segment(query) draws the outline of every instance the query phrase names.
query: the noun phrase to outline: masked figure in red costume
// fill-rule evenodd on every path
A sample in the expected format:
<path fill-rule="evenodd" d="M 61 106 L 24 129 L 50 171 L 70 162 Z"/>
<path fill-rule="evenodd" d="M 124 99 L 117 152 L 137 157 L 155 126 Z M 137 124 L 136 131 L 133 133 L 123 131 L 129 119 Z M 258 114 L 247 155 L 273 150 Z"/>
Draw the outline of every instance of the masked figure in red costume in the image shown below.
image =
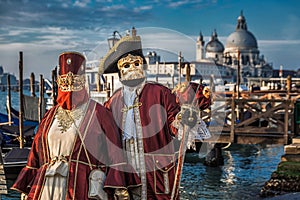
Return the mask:
<path fill-rule="evenodd" d="M 196 113 L 200 113 L 199 112 L 209 108 L 211 105 L 211 96 L 209 87 L 203 85 L 198 83 L 186 81 L 178 85 L 171 91 L 176 94 L 178 103 L 183 107 L 187 106 L 188 107 L 194 107 L 192 108 L 196 110 Z M 190 130 L 187 147 L 196 150 L 195 141 L 195 140 L 199 140 L 202 141 L 211 137 L 211 135 L 208 129 L 207 128 L 206 123 L 199 117 L 201 116 L 197 116 L 197 126 L 193 127 L 194 128 Z M 179 135 L 180 133 L 182 131 L 179 131 Z M 180 139 L 180 134 L 179 137 Z"/>
<path fill-rule="evenodd" d="M 124 174 L 124 170 L 125 162 L 121 145 L 122 145 L 118 131 L 111 114 L 107 109 L 89 98 L 87 90 L 85 88 L 85 57 L 79 53 L 75 52 L 64 52 L 59 57 L 59 74 L 57 79 L 58 89 L 57 105 L 52 108 L 46 113 L 41 122 L 33 143 L 28 159 L 27 166 L 23 168 L 12 188 L 21 192 L 27 194 L 27 199 L 56 200 L 69 199 L 114 199 L 115 188 L 126 190 L 128 183 Z"/>
<path fill-rule="evenodd" d="M 182 105 L 182 103 L 189 104 L 193 104 L 201 110 L 204 110 L 210 107 L 211 103 L 211 100 L 210 91 L 209 87 L 193 82 L 189 82 L 187 81 L 177 85 L 172 91 L 177 94 L 178 100 Z"/>
<path fill-rule="evenodd" d="M 132 36 L 128 35 L 121 38 L 101 61 L 99 67 L 100 73 L 118 72 L 122 87 L 114 93 L 104 105 L 111 111 L 121 133 L 123 142 L 123 146 L 128 162 L 137 172 L 142 183 L 141 187 L 129 190 L 131 199 L 167 199 L 171 199 L 175 177 L 177 156 L 174 144 L 177 131 L 174 124 L 178 122 L 178 115 L 181 109 L 179 105 L 176 101 L 176 96 L 172 93 L 170 89 L 160 84 L 152 82 L 147 82 L 144 69 L 146 65 L 145 59 L 143 55 L 140 37 L 136 35 L 136 31 L 133 27 L 132 32 Z M 180 199 L 177 192 L 174 199 Z"/>

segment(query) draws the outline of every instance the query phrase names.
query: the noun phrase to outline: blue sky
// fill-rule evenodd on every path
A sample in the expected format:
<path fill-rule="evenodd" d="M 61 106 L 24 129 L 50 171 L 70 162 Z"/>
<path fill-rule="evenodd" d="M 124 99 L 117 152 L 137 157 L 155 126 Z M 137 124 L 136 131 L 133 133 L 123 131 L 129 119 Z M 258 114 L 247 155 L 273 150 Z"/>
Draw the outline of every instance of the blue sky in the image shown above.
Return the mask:
<path fill-rule="evenodd" d="M 72 50 L 81 52 L 96 51 L 96 57 L 101 57 L 107 50 L 106 39 L 116 30 L 123 34 L 134 26 L 142 37 L 143 47 L 149 47 L 166 50 L 175 54 L 180 51 L 189 60 L 195 60 L 195 42 L 201 30 L 207 44 L 214 29 L 216 29 L 219 40 L 226 46 L 226 39 L 235 29 L 237 18 L 242 10 L 247 22 L 248 29 L 257 39 L 260 52 L 277 70 L 281 64 L 284 69 L 296 69 L 300 68 L 300 20 L 300 1 L 294 0 L 280 0 L 276 1 L 270 0 L 190 0 L 172 1 L 166 0 L 138 1 L 67 0 L 0 0 L 0 63 L 6 71 L 18 75 L 18 59 L 19 51 L 23 51 L 24 57 L 24 77 L 28 77 L 32 71 L 37 75 L 42 74 L 46 77 L 51 77 L 51 71 L 57 64 L 58 57 L 61 52 Z M 168 60 L 172 58 L 166 57 L 162 59 Z"/>

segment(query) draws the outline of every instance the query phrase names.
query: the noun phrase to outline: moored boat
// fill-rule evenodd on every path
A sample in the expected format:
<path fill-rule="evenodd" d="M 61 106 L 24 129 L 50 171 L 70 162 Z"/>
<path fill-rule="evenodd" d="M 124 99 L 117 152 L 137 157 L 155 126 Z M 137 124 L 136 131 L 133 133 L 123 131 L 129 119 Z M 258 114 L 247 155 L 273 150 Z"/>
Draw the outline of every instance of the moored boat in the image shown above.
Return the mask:
<path fill-rule="evenodd" d="M 16 117 L 12 117 L 10 123 L 7 115 L 0 112 L 0 134 L 2 157 L 5 174 L 6 179 L 12 179 L 16 178 L 22 168 L 26 165 L 28 156 L 38 123 L 37 121 L 25 120 L 23 122 L 23 141 L 24 147 L 20 148 L 19 119 Z"/>

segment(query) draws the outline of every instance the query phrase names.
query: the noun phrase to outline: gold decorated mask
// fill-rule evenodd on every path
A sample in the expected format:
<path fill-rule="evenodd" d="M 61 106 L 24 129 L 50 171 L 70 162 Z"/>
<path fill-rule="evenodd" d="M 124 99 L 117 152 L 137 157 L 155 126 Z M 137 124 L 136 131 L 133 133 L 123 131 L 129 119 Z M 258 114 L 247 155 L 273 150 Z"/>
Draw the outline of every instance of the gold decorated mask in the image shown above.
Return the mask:
<path fill-rule="evenodd" d="M 85 75 L 75 75 L 71 72 L 66 73 L 68 74 L 59 75 L 57 78 L 57 83 L 60 90 L 64 92 L 79 91 L 83 89 L 85 85 Z"/>
<path fill-rule="evenodd" d="M 208 87 L 204 87 L 203 91 L 203 95 L 205 98 L 209 98 L 210 96 L 210 89 Z"/>
<path fill-rule="evenodd" d="M 133 80 L 138 79 L 145 78 L 145 76 L 143 68 L 143 61 L 142 57 L 138 56 L 134 56 L 130 54 L 129 53 L 126 57 L 122 58 L 118 61 L 118 68 L 120 72 L 121 80 Z"/>

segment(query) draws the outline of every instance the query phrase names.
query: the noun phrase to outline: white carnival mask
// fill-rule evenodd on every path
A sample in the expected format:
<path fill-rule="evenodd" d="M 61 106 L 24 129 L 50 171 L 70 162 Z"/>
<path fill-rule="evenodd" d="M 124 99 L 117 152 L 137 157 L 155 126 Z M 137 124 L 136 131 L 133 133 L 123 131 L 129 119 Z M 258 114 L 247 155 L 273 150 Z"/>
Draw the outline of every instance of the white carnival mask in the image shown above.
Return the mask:
<path fill-rule="evenodd" d="M 121 81 L 125 81 L 139 79 L 145 78 L 145 75 L 143 67 L 143 61 L 142 57 L 138 56 L 134 56 L 130 54 L 129 53 L 126 57 L 119 59 L 118 63 L 117 63 L 119 71 L 120 71 L 120 77 Z"/>

